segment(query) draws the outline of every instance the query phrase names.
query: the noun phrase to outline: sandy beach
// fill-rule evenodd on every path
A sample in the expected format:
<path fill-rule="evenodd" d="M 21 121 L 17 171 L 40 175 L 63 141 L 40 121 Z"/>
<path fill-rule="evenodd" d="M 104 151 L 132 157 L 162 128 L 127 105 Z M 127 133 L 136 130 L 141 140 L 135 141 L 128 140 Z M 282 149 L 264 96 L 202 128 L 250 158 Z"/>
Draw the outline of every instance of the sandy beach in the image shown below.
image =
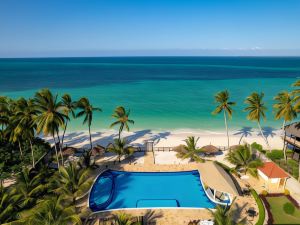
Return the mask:
<path fill-rule="evenodd" d="M 184 140 L 189 136 L 194 136 L 199 137 L 198 146 L 201 147 L 210 144 L 220 147 L 227 146 L 227 137 L 225 131 L 192 130 L 188 129 L 180 129 L 182 130 L 166 131 L 144 130 L 128 132 L 123 132 L 121 137 L 125 137 L 132 145 L 139 146 L 144 146 L 145 141 L 149 140 L 154 141 L 154 146 L 159 147 L 174 147 L 184 143 Z M 256 142 L 263 145 L 266 149 L 267 146 L 259 131 L 255 129 L 245 127 L 244 129 L 230 131 L 230 145 L 235 145 L 239 144 Z M 89 136 L 87 131 L 79 131 L 75 132 L 66 133 L 64 141 L 64 145 L 80 148 L 89 148 Z M 106 146 L 114 140 L 112 139 L 118 138 L 118 134 L 116 130 L 104 130 L 97 132 L 92 132 L 92 138 L 94 146 L 98 144 L 104 146 Z M 283 143 L 281 136 L 282 130 L 266 129 L 263 131 L 272 149 L 282 149 Z M 53 144 L 53 141 L 51 137 L 45 137 L 46 140 Z"/>

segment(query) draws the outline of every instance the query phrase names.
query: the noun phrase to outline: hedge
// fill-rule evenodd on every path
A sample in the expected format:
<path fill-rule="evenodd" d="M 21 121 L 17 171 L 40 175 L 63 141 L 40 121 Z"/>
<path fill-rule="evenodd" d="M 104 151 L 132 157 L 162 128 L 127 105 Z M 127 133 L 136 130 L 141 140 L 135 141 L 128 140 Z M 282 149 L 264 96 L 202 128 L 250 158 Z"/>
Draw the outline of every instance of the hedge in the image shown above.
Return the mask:
<path fill-rule="evenodd" d="M 264 225 L 265 215 L 265 209 L 263 204 L 260 198 L 256 192 L 255 190 L 251 189 L 251 192 L 258 206 L 259 210 L 259 218 L 256 224 L 257 225 Z"/>

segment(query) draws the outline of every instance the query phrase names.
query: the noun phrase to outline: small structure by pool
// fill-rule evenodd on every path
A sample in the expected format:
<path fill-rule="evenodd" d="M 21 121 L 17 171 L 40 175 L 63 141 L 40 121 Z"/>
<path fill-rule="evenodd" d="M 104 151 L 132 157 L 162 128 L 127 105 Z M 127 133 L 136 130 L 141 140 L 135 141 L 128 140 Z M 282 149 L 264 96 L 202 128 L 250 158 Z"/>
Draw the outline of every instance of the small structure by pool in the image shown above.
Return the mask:
<path fill-rule="evenodd" d="M 106 170 L 98 176 L 90 192 L 89 199 L 89 206 L 92 211 L 99 211 L 117 209 L 140 208 L 175 208 L 179 207 L 186 208 L 214 208 L 215 204 L 208 196 L 203 187 L 199 172 L 197 170 L 181 172 L 126 172 L 122 171 Z"/>

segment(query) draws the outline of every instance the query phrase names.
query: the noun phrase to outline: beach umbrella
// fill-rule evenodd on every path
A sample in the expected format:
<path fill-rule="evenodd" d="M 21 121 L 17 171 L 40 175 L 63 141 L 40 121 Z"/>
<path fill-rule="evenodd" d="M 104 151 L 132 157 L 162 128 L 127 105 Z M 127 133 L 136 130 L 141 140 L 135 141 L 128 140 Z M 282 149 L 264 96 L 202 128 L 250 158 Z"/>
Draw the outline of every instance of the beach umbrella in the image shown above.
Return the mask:
<path fill-rule="evenodd" d="M 205 147 L 204 145 L 201 149 L 203 153 L 208 154 L 214 154 L 218 152 L 219 152 L 219 148 L 215 147 L 217 146 L 211 145 L 206 145 Z"/>

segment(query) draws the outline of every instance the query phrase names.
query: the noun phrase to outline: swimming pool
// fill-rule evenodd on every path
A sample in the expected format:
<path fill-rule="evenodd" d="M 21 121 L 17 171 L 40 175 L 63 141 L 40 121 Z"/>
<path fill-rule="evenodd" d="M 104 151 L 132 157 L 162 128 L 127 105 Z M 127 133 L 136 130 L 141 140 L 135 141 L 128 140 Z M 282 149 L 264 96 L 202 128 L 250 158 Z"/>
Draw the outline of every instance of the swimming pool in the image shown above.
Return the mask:
<path fill-rule="evenodd" d="M 215 204 L 207 196 L 204 190 L 200 178 L 198 170 L 181 172 L 130 172 L 107 170 L 98 176 L 91 189 L 89 197 L 89 206 L 92 211 L 97 211 L 130 208 L 171 208 L 175 207 L 190 208 L 214 208 Z"/>

